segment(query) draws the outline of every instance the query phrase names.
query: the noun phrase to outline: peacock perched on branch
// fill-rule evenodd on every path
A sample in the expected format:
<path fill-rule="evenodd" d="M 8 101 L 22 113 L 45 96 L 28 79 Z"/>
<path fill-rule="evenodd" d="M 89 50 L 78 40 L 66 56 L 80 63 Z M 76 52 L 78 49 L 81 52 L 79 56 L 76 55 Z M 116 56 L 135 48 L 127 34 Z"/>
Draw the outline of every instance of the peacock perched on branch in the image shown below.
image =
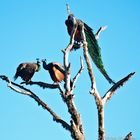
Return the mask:
<path fill-rule="evenodd" d="M 86 40 L 88 44 L 87 47 L 88 47 L 88 51 L 93 61 L 97 67 L 104 76 L 108 81 L 110 83 L 115 84 L 115 82 L 110 78 L 105 69 L 103 63 L 101 55 L 101 50 L 98 44 L 98 42 L 95 35 L 94 34 L 92 28 L 90 28 L 87 24 L 80 20 L 75 18 L 76 17 L 72 14 L 70 14 L 69 13 L 68 18 L 65 22 L 65 23 L 67 27 L 68 34 L 71 36 L 73 28 L 77 27 L 77 30 L 76 31 L 74 40 L 75 40 L 74 44 L 73 49 L 75 49 L 75 50 L 81 47 L 82 46 L 82 42 L 84 39 L 83 35 L 82 34 L 82 27 L 84 24 L 84 29 Z"/>
<path fill-rule="evenodd" d="M 16 70 L 16 72 L 14 76 L 14 80 L 15 80 L 19 77 L 21 77 L 24 82 L 25 80 L 25 83 L 29 83 L 31 80 L 31 79 L 35 73 L 36 71 L 37 73 L 40 69 L 40 62 L 38 58 L 36 63 L 34 63 L 28 62 L 19 64 L 19 65 Z M 23 81 L 22 83 L 24 83 Z"/>
<path fill-rule="evenodd" d="M 60 63 L 56 62 L 52 62 L 48 64 L 46 63 L 46 59 L 44 59 L 42 60 L 43 66 L 43 68 L 48 71 L 50 75 L 52 80 L 56 83 L 58 83 L 64 80 L 65 73 L 65 69 L 64 68 Z"/>
<path fill-rule="evenodd" d="M 57 62 L 51 62 L 47 64 L 46 61 L 46 59 L 43 59 L 42 62 L 43 68 L 48 71 L 52 80 L 56 83 L 60 83 L 60 82 L 65 80 L 65 70 L 63 65 Z M 72 88 L 72 84 L 73 84 L 71 80 L 70 81 L 70 85 Z"/>

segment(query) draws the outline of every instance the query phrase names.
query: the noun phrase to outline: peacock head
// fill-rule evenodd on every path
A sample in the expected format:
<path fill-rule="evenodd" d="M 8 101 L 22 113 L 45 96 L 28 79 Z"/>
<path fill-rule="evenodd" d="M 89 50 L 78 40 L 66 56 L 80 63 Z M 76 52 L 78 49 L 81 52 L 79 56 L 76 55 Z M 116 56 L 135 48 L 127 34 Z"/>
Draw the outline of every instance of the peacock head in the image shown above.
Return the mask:
<path fill-rule="evenodd" d="M 46 59 L 42 59 L 41 62 L 45 64 L 46 64 Z"/>
<path fill-rule="evenodd" d="M 46 62 L 46 59 L 42 59 L 43 67 L 44 69 L 48 70 L 49 68 Z"/>
<path fill-rule="evenodd" d="M 75 27 L 77 25 L 77 21 L 73 14 L 69 14 L 68 19 L 66 22 L 67 27 L 68 25 L 72 27 Z"/>

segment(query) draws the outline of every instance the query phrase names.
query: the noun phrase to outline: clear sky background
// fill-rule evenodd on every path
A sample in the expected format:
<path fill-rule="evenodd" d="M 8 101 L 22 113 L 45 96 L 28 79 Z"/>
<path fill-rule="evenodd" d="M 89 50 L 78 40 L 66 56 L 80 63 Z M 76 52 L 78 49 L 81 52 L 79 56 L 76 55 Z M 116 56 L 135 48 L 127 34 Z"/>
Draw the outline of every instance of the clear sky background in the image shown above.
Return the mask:
<path fill-rule="evenodd" d="M 67 17 L 66 7 L 66 3 L 69 3 L 71 10 L 75 15 L 76 17 L 81 19 L 93 28 L 94 32 L 96 32 L 100 26 L 106 25 L 108 26 L 107 30 L 102 33 L 99 42 L 105 67 L 111 77 L 116 81 L 118 81 L 129 73 L 135 71 L 136 73 L 134 77 L 126 83 L 126 85 L 118 90 L 111 100 L 105 105 L 105 122 L 106 138 L 116 138 L 118 140 L 125 136 L 128 132 L 132 131 L 133 135 L 136 140 L 140 140 L 140 113 L 139 109 L 140 103 L 140 93 L 139 88 L 140 76 L 140 46 L 139 48 L 140 40 L 140 13 L 139 0 L 119 0 L 115 1 L 93 0 L 80 1 L 68 0 L 55 1 L 37 0 L 1 0 L 0 3 L 0 75 L 4 74 L 8 76 L 12 79 L 17 67 L 20 62 L 34 62 L 36 58 L 46 58 L 48 62 L 57 61 L 63 64 L 63 53 L 60 51 L 65 48 L 70 40 L 64 22 Z M 52 121 L 52 118 L 49 113 L 37 105 L 37 103 L 30 98 L 16 93 L 7 88 L 6 83 L 0 80 L 0 140 L 44 140 L 48 139 L 53 140 L 57 139 L 66 140 L 71 140 L 70 134 L 58 124 Z M 85 64 L 85 69 L 77 83 L 75 91 L 75 103 L 81 115 L 85 132 L 86 140 L 97 139 L 98 134 L 97 111 L 94 99 L 89 93 L 90 87 L 90 83 Z M 58 90 L 52 90 L 48 89 L 44 90 L 36 86 L 27 87 L 31 89 L 66 121 L 70 121 L 70 117 L 67 111 L 67 109 L 60 96 Z M 111 87 L 93 63 L 93 68 L 97 83 L 97 88 L 102 96 Z M 71 69 L 73 77 L 79 69 L 80 63 L 79 59 L 83 54 L 82 49 L 70 54 Z M 33 77 L 33 81 L 42 81 L 50 83 L 53 83 L 48 73 L 43 69 Z M 20 84 L 21 80 L 20 78 L 16 82 Z"/>

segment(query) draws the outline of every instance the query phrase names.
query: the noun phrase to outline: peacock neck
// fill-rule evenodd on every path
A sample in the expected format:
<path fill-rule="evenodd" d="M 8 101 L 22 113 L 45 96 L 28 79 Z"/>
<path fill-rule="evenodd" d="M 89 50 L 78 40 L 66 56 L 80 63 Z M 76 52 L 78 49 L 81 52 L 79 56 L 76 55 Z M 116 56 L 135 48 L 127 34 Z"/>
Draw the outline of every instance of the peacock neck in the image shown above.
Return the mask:
<path fill-rule="evenodd" d="M 49 70 L 49 66 L 47 65 L 45 61 L 43 61 L 43 68 L 47 70 Z"/>
<path fill-rule="evenodd" d="M 37 72 L 40 71 L 41 67 L 39 63 L 37 63 L 38 68 L 37 71 Z"/>

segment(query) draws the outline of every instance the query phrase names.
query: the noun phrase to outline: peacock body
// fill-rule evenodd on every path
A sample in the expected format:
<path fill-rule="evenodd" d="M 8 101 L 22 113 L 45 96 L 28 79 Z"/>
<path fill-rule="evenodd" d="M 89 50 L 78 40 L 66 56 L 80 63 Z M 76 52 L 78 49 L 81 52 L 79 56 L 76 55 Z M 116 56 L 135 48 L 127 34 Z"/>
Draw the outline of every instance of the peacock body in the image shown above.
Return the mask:
<path fill-rule="evenodd" d="M 83 45 L 81 45 L 84 38 L 83 38 L 81 30 L 82 29 L 81 25 L 84 25 L 84 29 L 86 40 L 88 44 L 87 47 L 88 47 L 88 51 L 90 55 L 92 60 L 103 75 L 108 81 L 108 82 L 113 84 L 115 83 L 109 76 L 106 71 L 104 67 L 103 60 L 102 62 L 101 50 L 98 44 L 98 41 L 97 41 L 93 32 L 92 28 L 90 28 L 87 24 L 82 21 L 75 18 L 73 14 L 71 14 L 67 17 L 69 18 L 65 21 L 65 25 L 66 24 L 69 35 L 71 36 L 72 31 L 75 26 L 77 26 L 77 29 L 74 40 L 75 40 L 74 46 L 73 47 L 75 50 L 81 47 Z"/>
<path fill-rule="evenodd" d="M 36 71 L 37 73 L 40 69 L 40 63 L 38 60 L 37 63 L 30 63 L 30 62 L 18 64 L 20 65 L 18 66 L 16 72 L 14 76 L 14 80 L 15 80 L 19 77 L 21 77 L 23 81 L 25 81 L 27 83 L 31 81 L 31 79 L 35 73 Z"/>

